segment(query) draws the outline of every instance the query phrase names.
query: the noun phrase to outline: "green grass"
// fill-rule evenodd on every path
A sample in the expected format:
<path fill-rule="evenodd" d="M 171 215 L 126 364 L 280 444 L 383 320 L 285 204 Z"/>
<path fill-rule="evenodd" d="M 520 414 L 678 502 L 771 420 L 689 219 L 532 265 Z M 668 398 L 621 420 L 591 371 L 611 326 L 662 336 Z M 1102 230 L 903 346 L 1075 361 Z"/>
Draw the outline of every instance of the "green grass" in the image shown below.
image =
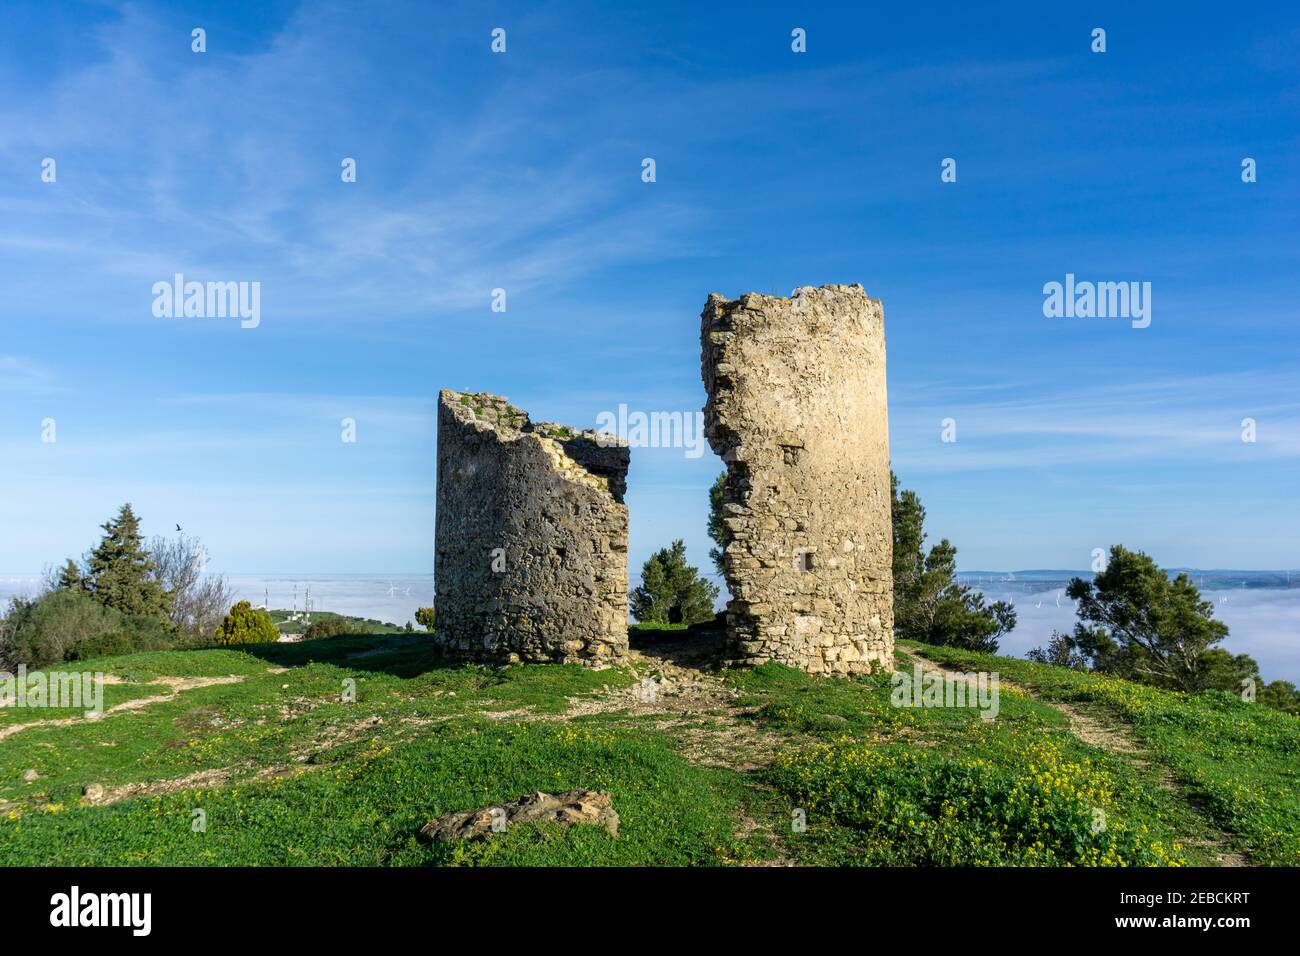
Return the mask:
<path fill-rule="evenodd" d="M 323 771 L 255 785 L 166 794 L 98 809 L 69 809 L 26 817 L 0 829 L 0 854 L 9 864 L 97 865 L 418 865 L 436 863 L 546 865 L 714 864 L 724 860 L 734 842 L 729 829 L 741 788 L 734 774 L 689 765 L 658 735 L 544 724 L 491 725 L 477 724 L 437 727 L 417 741 L 395 747 L 371 740 Z M 509 831 L 503 838 L 455 847 L 422 843 L 415 834 L 428 819 L 448 811 L 498 803 L 535 790 L 562 790 L 582 786 L 609 791 L 622 819 L 617 840 L 600 828 L 532 828 Z M 194 809 L 206 813 L 206 833 L 193 832 Z"/>
<path fill-rule="evenodd" d="M 1042 696 L 1002 688 L 998 719 L 984 721 L 974 709 L 893 707 L 887 677 L 815 678 L 775 664 L 724 673 L 725 720 L 694 704 L 669 721 L 613 703 L 585 716 L 563 719 L 566 709 L 638 682 L 631 672 L 546 664 L 491 668 L 448 664 L 425 634 L 386 633 L 296 643 L 127 655 L 77 665 L 124 679 L 106 687 L 106 705 L 170 692 L 161 677 L 240 678 L 235 682 L 187 689 L 140 709 L 62 726 L 31 726 L 0 742 L 0 861 L 13 864 L 594 865 L 715 865 L 761 861 L 853 865 L 1148 865 L 1210 862 L 1204 847 L 1216 826 L 1239 836 L 1257 862 L 1294 861 L 1297 719 L 1215 697 L 1187 698 L 1022 662 L 925 650 L 963 668 L 996 670 Z M 581 788 L 608 790 L 622 821 L 617 839 L 596 827 L 523 826 L 484 840 L 449 847 L 419 841 L 419 828 L 440 814 L 504 802 L 533 791 Z M 1078 741 L 1053 699 L 1089 707 L 1129 723 L 1160 760 L 1149 764 Z M 743 765 L 695 757 L 690 744 L 731 734 L 766 757 Z M 1167 761 L 1205 803 L 1190 802 L 1159 780 Z M 0 725 L 76 715 L 25 709 L 0 711 Z M 81 793 L 92 782 L 125 799 L 105 806 L 89 805 Z M 194 832 L 195 809 L 206 814 L 206 832 Z"/>
<path fill-rule="evenodd" d="M 819 679 L 771 663 L 733 676 L 734 683 L 751 695 L 744 701 L 756 706 L 753 719 L 774 732 L 818 738 L 819 743 L 784 750 L 765 778 L 807 821 L 803 839 L 817 862 L 858 865 L 1178 865 L 1202 860 L 1180 842 L 1180 834 L 1200 834 L 1202 825 L 1129 760 L 1078 742 L 1061 713 L 1030 696 L 1002 690 L 998 719 L 986 720 L 970 708 L 903 708 L 891 706 L 889 678 Z M 1094 833 L 1094 820 L 1104 820 L 1105 826 Z"/>
<path fill-rule="evenodd" d="M 917 645 L 926 657 L 964 669 L 996 670 L 1007 679 L 1031 688 L 1045 699 L 1077 704 L 1083 711 L 1123 724 L 1217 825 L 1239 836 L 1241 844 L 1255 863 L 1300 866 L 1300 719 L 1220 691 L 1191 695 L 1157 689 L 1106 676 L 1064 669 L 1022 660 Z"/>

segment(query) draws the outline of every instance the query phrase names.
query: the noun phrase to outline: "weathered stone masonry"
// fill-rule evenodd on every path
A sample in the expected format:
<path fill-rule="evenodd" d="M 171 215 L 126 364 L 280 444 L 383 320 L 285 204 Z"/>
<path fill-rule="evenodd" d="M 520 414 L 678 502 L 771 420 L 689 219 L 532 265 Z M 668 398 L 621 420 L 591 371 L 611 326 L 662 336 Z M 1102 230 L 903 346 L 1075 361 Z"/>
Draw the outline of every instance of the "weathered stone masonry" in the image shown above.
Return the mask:
<path fill-rule="evenodd" d="M 702 368 L 708 399 L 705 409 L 709 444 L 726 462 L 725 522 L 731 536 L 723 558 L 732 600 L 728 606 L 727 629 L 729 652 L 738 662 L 756 664 L 773 660 L 814 673 L 857 673 L 893 669 L 892 548 L 883 308 L 858 285 L 799 288 L 791 299 L 749 293 L 734 302 L 711 294 L 701 316 Z"/>
<path fill-rule="evenodd" d="M 532 423 L 526 414 L 498 396 L 441 391 L 439 400 L 435 577 L 437 617 L 435 640 L 456 657 L 486 662 L 577 662 L 598 666 L 619 662 L 627 653 L 627 552 L 628 514 L 624 499 L 629 452 L 626 446 L 597 444 L 595 431 L 578 431 L 550 423 Z"/>

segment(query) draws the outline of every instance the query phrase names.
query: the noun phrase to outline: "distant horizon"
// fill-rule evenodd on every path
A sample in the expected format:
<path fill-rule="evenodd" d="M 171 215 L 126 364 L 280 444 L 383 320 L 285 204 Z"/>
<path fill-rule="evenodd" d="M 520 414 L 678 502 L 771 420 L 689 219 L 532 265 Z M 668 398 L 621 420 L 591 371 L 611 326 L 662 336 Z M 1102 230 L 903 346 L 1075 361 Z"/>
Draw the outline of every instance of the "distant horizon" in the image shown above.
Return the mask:
<path fill-rule="evenodd" d="M 295 572 L 223 573 L 238 598 L 259 606 L 269 585 L 271 609 L 291 610 L 295 585 L 299 610 L 305 602 L 305 587 L 310 585 L 315 610 L 402 624 L 414 618 L 415 608 L 437 604 L 433 573 L 403 572 Z M 1266 680 L 1281 678 L 1300 684 L 1300 587 L 1267 585 L 1246 587 L 1226 586 L 1201 588 L 1201 593 L 1214 603 L 1214 616 L 1228 624 L 1231 632 L 1223 647 L 1233 653 L 1248 653 L 1258 661 Z M 978 584 L 969 580 L 981 572 L 960 572 L 962 582 L 974 586 L 991 600 L 1009 600 L 1017 610 L 1017 626 L 1001 639 L 1000 654 L 1021 658 L 1028 649 L 1044 645 L 1054 630 L 1070 631 L 1078 620 L 1073 604 L 1064 594 L 1065 579 L 1092 572 L 1057 570 L 1053 573 L 1051 589 L 1042 587 L 1042 579 L 1021 578 L 1018 571 L 1016 581 L 999 580 L 1008 572 L 982 572 L 995 580 Z M 0 573 L 0 601 L 7 603 L 9 594 L 34 592 L 40 575 L 25 575 L 19 585 L 10 584 Z M 709 564 L 700 568 L 711 580 L 726 585 Z M 1278 577 L 1287 571 L 1254 572 Z M 634 587 L 639 581 L 634 567 L 630 579 Z M 389 582 L 397 587 L 396 593 L 388 594 Z"/>

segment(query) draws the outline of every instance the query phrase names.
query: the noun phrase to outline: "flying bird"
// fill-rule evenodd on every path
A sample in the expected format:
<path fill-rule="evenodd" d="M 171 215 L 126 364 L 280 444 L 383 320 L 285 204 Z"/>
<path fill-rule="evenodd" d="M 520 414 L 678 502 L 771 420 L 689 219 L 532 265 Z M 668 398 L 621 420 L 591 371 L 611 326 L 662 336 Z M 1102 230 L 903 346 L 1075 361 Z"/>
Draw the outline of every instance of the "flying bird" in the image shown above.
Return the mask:
<path fill-rule="evenodd" d="M 181 532 L 182 530 L 181 526 L 178 524 L 176 524 L 176 530 L 177 532 Z"/>

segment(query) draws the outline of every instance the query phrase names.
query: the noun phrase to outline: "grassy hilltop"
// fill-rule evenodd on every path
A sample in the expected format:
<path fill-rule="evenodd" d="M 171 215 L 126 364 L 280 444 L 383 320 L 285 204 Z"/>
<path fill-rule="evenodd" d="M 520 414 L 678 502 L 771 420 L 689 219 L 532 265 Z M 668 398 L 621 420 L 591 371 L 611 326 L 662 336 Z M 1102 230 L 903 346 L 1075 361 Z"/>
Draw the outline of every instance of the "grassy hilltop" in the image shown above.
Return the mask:
<path fill-rule="evenodd" d="M 557 665 L 486 668 L 448 664 L 437 657 L 426 634 L 365 634 L 286 644 L 137 654 L 76 664 L 110 676 L 102 719 L 55 711 L 0 709 L 0 861 L 7 864 L 121 865 L 732 864 L 967 864 L 1062 865 L 1300 864 L 1300 719 L 1217 692 L 1190 696 L 1040 664 L 911 644 L 899 645 L 898 666 L 998 671 L 1003 677 L 998 718 L 985 721 L 974 709 L 893 707 L 888 677 L 820 679 L 771 664 L 752 670 L 717 670 L 707 635 L 634 630 L 631 667 L 599 672 Z M 622 822 L 617 839 L 597 827 L 518 826 L 484 840 L 450 845 L 420 842 L 419 827 L 441 814 L 577 787 L 608 791 Z M 349 680 L 355 682 L 355 701 L 344 702 Z M 642 680 L 661 679 L 651 696 Z"/>

